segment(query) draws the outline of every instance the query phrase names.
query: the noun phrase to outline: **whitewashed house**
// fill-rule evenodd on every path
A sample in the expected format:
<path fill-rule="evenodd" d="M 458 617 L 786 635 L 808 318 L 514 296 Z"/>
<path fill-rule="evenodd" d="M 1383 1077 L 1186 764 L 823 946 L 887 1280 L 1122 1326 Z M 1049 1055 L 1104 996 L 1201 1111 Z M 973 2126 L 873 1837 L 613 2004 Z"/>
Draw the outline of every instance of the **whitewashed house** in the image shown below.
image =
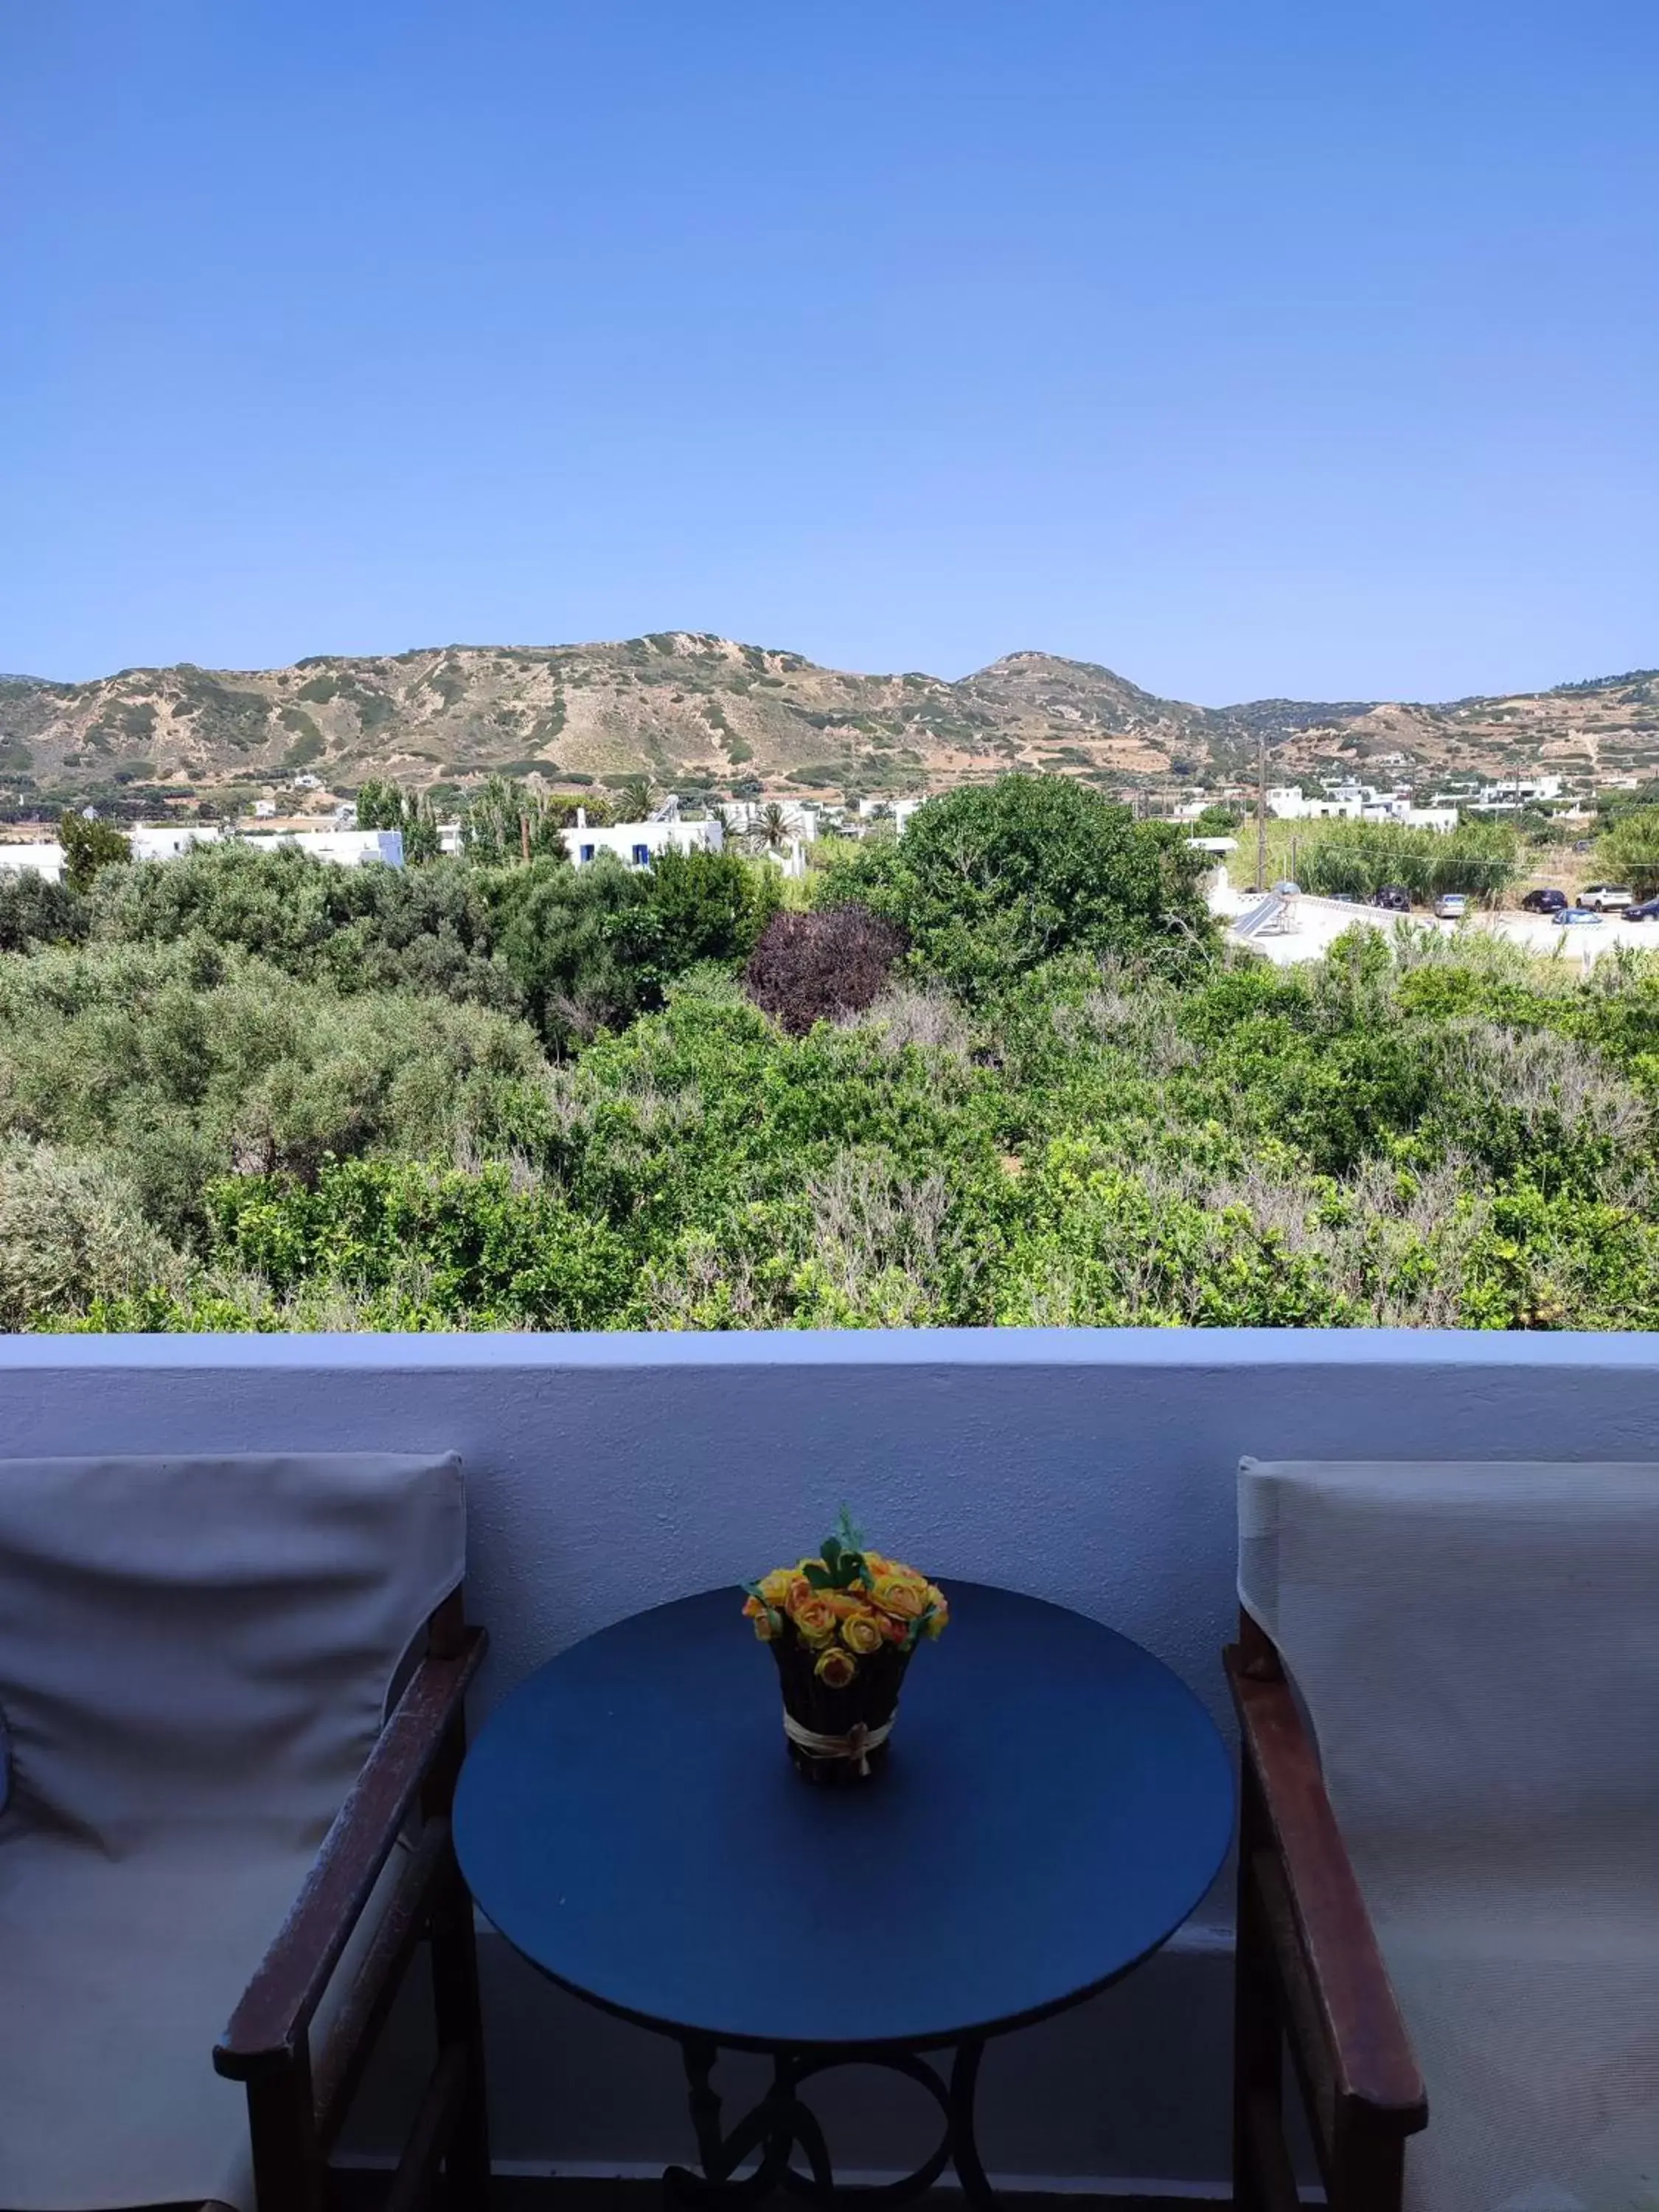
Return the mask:
<path fill-rule="evenodd" d="M 0 842 L 0 870 L 14 875 L 32 871 L 54 884 L 61 878 L 65 862 L 62 846 L 55 841 L 26 842 Z"/>
<path fill-rule="evenodd" d="M 1423 828 L 1443 834 L 1456 829 L 1459 813 L 1455 806 L 1415 807 L 1408 789 L 1385 793 L 1368 786 L 1348 784 L 1329 787 L 1323 797 L 1308 797 L 1300 786 L 1269 787 L 1266 794 L 1267 811 L 1273 818 L 1289 821 L 1339 819 L 1371 823 L 1391 823 L 1409 828 Z"/>
<path fill-rule="evenodd" d="M 648 867 L 659 854 L 665 850 L 720 852 L 725 836 L 720 823 L 712 820 L 683 821 L 677 818 L 658 818 L 602 827 L 588 824 L 584 807 L 578 807 L 576 825 L 560 833 L 568 853 L 577 866 L 591 863 L 602 853 L 610 853 L 630 867 Z"/>
<path fill-rule="evenodd" d="M 336 866 L 350 866 L 377 863 L 401 870 L 404 865 L 403 836 L 401 830 L 345 830 L 295 831 L 245 836 L 238 841 L 253 849 L 266 851 L 291 847 Z"/>
<path fill-rule="evenodd" d="M 174 859 L 200 845 L 212 844 L 221 840 L 221 830 L 211 825 L 139 824 L 128 836 L 133 860 L 157 860 Z"/>

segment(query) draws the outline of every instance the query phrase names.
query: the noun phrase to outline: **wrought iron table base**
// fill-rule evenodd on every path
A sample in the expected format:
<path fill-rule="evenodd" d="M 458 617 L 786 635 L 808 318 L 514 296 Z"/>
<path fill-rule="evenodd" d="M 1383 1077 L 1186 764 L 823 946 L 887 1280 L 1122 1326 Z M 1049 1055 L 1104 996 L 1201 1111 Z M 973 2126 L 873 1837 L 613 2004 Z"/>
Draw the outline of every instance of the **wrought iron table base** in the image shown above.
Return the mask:
<path fill-rule="evenodd" d="M 688 2205 L 738 2208 L 753 2204 L 781 2187 L 813 2204 L 831 2208 L 854 2193 L 861 2205 L 902 2204 L 924 2194 L 953 2166 L 965 2200 L 980 2212 L 992 2212 L 997 2203 L 980 2159 L 975 2135 L 975 2097 L 984 2039 L 969 2039 L 957 2046 L 948 2081 L 922 2057 L 883 2046 L 838 2048 L 833 2054 L 780 2051 L 773 2053 L 774 2079 L 767 2095 L 728 2133 L 722 2133 L 720 2099 L 711 2081 L 720 2047 L 704 2038 L 685 2038 L 682 2045 L 702 2172 L 672 2166 L 664 2177 L 671 2195 Z M 944 2120 L 943 2134 L 933 2154 L 914 2172 L 894 2182 L 850 2191 L 836 2183 L 828 2143 L 818 2119 L 801 2097 L 802 2087 L 817 2075 L 852 2063 L 881 2067 L 917 2082 L 934 2099 Z M 753 2172 L 737 2179 L 738 2168 L 759 2154 Z M 803 2173 L 792 2161 L 798 2148 L 810 2170 Z"/>

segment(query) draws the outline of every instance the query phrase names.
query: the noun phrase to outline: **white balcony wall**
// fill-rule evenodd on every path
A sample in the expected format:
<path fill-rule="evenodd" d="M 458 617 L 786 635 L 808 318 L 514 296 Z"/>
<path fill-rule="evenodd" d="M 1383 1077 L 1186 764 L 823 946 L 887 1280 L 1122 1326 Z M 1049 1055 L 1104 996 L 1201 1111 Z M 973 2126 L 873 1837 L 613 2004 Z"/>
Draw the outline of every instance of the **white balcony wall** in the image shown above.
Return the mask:
<path fill-rule="evenodd" d="M 1012 1331 L 700 1336 L 0 1338 L 0 1431 L 7 1454 L 273 1449 L 456 1449 L 470 1481 L 470 1607 L 493 1637 L 477 1711 L 568 1642 L 641 1607 L 798 1556 L 848 1501 L 874 1536 L 938 1576 L 996 1580 L 1073 1605 L 1126 1631 L 1166 1660 L 1224 1717 L 1218 1652 L 1233 1622 L 1233 1471 L 1239 1457 L 1650 1457 L 1659 1430 L 1659 1339 L 1409 1333 Z M 1225 2171 L 1228 1959 L 1224 1887 L 1165 1953 L 1106 1996 L 994 2048 L 984 2071 L 981 2140 L 993 2171 L 1066 2188 L 1176 2183 L 1199 2196 L 1220 2191 Z M 483 1943 L 497 2155 L 509 2169 L 646 2172 L 690 2154 L 673 2047 L 559 1996 L 489 1937 Z M 848 2166 L 880 2174 L 921 2158 L 928 2120 L 909 2091 L 863 2074 L 827 2084 L 823 2103 Z M 373 2098 L 357 2137 L 365 2156 L 391 2139 Z M 923 1663 L 949 1666 L 949 1636 Z"/>

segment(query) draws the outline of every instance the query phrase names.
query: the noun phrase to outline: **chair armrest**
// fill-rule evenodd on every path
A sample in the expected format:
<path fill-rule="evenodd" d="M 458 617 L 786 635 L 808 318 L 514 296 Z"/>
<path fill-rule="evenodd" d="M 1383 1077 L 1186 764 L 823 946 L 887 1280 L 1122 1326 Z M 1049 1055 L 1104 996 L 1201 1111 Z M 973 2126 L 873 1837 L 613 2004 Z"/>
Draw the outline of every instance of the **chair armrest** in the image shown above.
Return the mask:
<path fill-rule="evenodd" d="M 407 1686 L 325 1838 L 295 1903 L 261 1961 L 213 2053 L 216 2071 L 228 2079 L 246 2081 L 291 2061 L 426 1778 L 463 1716 L 465 1695 L 482 1659 L 486 1640 L 483 1629 L 471 1629 L 454 1656 L 425 1656 Z"/>
<path fill-rule="evenodd" d="M 1265 1867 L 1246 1869 L 1258 1879 L 1267 1923 L 1288 1986 L 1310 1998 L 1329 2060 L 1340 2117 L 1346 2124 L 1403 2136 L 1425 2128 L 1428 2116 L 1425 2087 L 1356 1876 L 1325 1788 L 1316 1751 L 1273 1646 L 1265 1662 L 1255 1638 L 1249 1650 L 1232 1646 L 1224 1657 L 1240 1726 L 1248 1785 L 1253 1778 L 1265 1822 Z"/>

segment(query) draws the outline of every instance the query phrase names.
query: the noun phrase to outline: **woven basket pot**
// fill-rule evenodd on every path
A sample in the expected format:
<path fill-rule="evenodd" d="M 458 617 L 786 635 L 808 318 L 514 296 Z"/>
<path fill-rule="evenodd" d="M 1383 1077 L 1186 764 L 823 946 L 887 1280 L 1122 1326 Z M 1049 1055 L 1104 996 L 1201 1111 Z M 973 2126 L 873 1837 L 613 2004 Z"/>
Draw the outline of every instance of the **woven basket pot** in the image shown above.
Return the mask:
<path fill-rule="evenodd" d="M 892 1724 L 910 1652 L 890 1645 L 858 1661 L 854 1679 L 843 1688 L 830 1687 L 814 1671 L 820 1650 L 787 1632 L 770 1644 L 778 1666 L 785 1711 L 804 1730 L 845 1747 L 835 1752 L 812 1749 L 786 1735 L 788 1753 L 799 1773 L 817 1786 L 857 1787 L 878 1776 L 889 1756 L 889 1741 L 866 1746 L 862 1736 Z"/>

